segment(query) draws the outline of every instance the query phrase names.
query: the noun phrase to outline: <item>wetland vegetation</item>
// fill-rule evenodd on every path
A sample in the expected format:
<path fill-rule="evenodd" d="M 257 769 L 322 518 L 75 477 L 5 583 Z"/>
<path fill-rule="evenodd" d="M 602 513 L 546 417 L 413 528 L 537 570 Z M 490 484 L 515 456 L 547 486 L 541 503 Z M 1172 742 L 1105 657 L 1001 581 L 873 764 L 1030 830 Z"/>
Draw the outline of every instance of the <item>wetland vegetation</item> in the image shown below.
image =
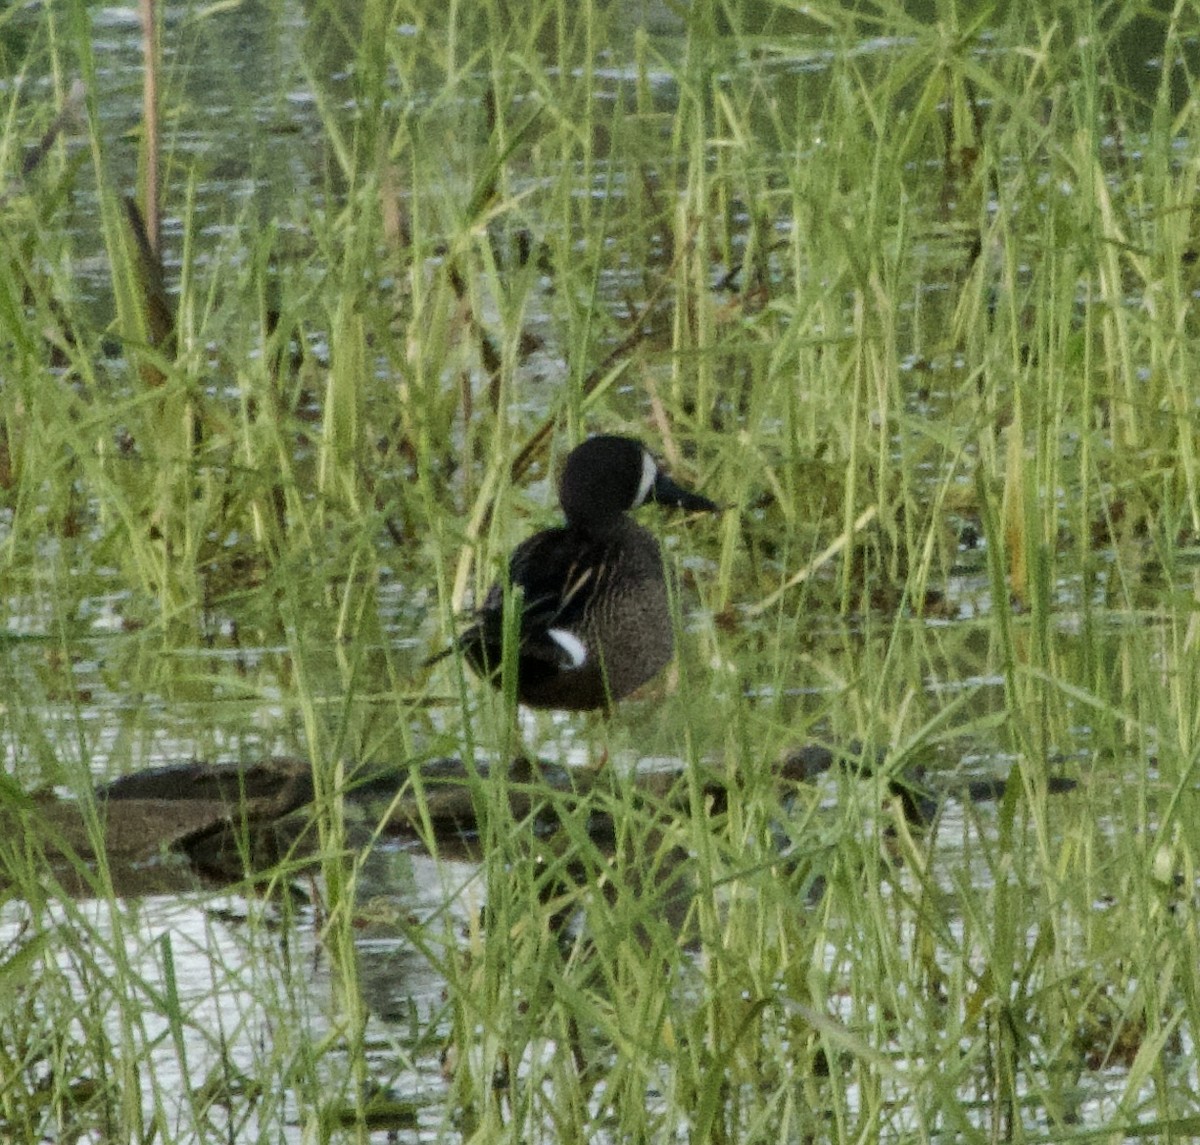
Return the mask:
<path fill-rule="evenodd" d="M 148 173 L 141 34 L 132 9 L 36 0 L 0 10 L 0 545 L 4 607 L 0 872 L 0 1136 L 19 1141 L 1169 1141 L 1200 1136 L 1198 860 L 1200 853 L 1200 386 L 1196 381 L 1200 7 L 1193 3 L 699 3 L 266 0 L 162 7 L 157 91 L 162 194 L 160 255 L 140 242 L 126 205 Z M 727 510 L 718 519 L 653 519 L 675 575 L 679 657 L 671 673 L 607 720 L 518 714 L 452 657 L 426 670 L 518 540 L 555 518 L 552 472 L 573 443 L 597 430 L 638 435 Z M 244 766 L 282 755 L 306 762 L 312 792 L 308 850 L 218 892 L 126 895 L 107 862 L 102 782 L 190 758 Z M 432 762 L 461 761 L 476 831 L 451 842 L 427 810 Z M 893 795 L 915 775 L 941 790 L 1002 776 L 998 803 L 957 802 L 918 824 Z M 390 808 L 353 806 L 357 776 L 395 767 L 417 842 L 385 837 Z M 50 799 L 75 801 L 96 860 L 57 875 Z M 780 767 L 802 744 L 857 744 L 874 764 L 813 773 Z M 511 760 L 522 753 L 605 777 L 578 801 Z"/>

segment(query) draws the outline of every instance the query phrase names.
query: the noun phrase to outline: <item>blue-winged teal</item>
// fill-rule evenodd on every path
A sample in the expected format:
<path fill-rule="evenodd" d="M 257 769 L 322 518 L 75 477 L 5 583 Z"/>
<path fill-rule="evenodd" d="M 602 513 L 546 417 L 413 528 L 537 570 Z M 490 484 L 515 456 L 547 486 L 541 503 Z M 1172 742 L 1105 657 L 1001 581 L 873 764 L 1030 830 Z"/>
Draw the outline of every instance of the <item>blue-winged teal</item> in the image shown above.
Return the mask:
<path fill-rule="evenodd" d="M 672 659 L 673 639 L 667 587 L 659 545 L 653 535 L 625 515 L 648 501 L 691 511 L 719 511 L 717 504 L 680 486 L 660 471 L 652 455 L 635 439 L 609 435 L 590 438 L 569 454 L 560 480 L 559 499 L 567 524 L 537 533 L 519 545 L 510 558 L 509 575 L 514 597 L 519 594 L 521 611 L 517 657 L 517 697 L 529 707 L 580 711 L 606 708 L 655 676 Z M 477 613 L 475 623 L 459 638 L 458 645 L 475 672 L 499 686 L 503 625 L 503 585 L 493 584 Z"/>

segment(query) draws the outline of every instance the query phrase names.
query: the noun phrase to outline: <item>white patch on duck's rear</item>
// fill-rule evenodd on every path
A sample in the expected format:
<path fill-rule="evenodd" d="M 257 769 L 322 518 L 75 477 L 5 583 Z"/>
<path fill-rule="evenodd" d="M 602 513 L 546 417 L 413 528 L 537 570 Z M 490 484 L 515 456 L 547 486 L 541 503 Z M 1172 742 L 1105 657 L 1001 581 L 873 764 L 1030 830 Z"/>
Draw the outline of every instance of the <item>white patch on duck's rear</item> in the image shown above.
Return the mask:
<path fill-rule="evenodd" d="M 656 463 L 652 455 L 647 450 L 643 449 L 643 463 L 641 479 L 637 493 L 631 508 L 637 508 L 644 503 L 651 490 L 658 472 Z"/>
<path fill-rule="evenodd" d="M 566 654 L 569 661 L 566 667 L 572 670 L 576 670 L 580 668 L 586 663 L 588 655 L 587 647 L 582 640 L 567 630 L 558 628 L 548 628 L 546 633 Z"/>

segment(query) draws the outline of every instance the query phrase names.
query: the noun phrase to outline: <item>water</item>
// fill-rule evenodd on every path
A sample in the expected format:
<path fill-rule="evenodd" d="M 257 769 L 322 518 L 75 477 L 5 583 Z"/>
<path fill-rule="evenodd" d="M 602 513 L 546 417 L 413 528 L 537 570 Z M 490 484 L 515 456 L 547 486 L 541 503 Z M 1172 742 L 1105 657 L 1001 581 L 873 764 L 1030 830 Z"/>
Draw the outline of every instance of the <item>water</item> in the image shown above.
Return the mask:
<path fill-rule="evenodd" d="M 124 1059 L 147 1063 L 125 1098 L 166 1139 L 312 1139 L 311 1109 L 358 1096 L 319 906 L 196 893 L 38 907 L 10 899 L 0 909 L 0 966 L 17 964 L 28 943 L 44 942 L 37 983 L 45 1003 L 78 996 L 101 1008 L 34 1060 L 42 1075 L 103 1076 L 97 1027 Z M 174 631 L 129 583 L 106 521 L 77 537 L 48 527 L 35 577 L 17 573 L 6 586 L 4 770 L 24 788 L 72 796 L 120 770 L 199 758 L 237 763 L 275 754 L 308 755 L 309 733 L 296 695 L 296 643 L 272 603 L 236 582 Z M 326 270 L 313 256 L 309 211 L 337 210 L 347 175 L 334 160 L 318 92 L 344 127 L 357 116 L 351 63 L 337 18 L 326 26 L 303 4 L 170 8 L 164 26 L 172 171 L 176 173 L 163 230 L 168 276 L 251 273 L 249 234 L 274 227 L 282 290 L 306 291 Z M 712 618 L 692 617 L 684 668 L 723 701 L 742 696 L 753 727 L 836 733 L 845 695 L 871 695 L 861 665 L 884 665 L 896 640 L 915 666 L 906 681 L 916 702 L 961 698 L 969 731 L 940 740 L 938 762 L 962 777 L 1004 774 L 1016 761 L 1005 742 L 979 733 L 1007 717 L 1006 677 L 997 671 L 986 550 L 962 539 L 937 617 L 848 623 L 830 611 L 805 619 L 798 654 L 781 653 L 772 623 L 738 615 L 744 661 L 711 662 Z M 478 863 L 439 858 L 389 840 L 365 852 L 358 882 L 357 953 L 373 1082 L 412 1109 L 401 1139 L 442 1141 L 464 1131 L 441 1057 L 454 1051 L 447 968 L 477 941 L 488 899 Z M 365 660 L 351 673 L 323 623 L 350 594 L 340 582 L 306 584 L 303 609 L 313 620 L 309 692 L 332 711 L 362 676 L 379 682 L 356 694 L 358 742 L 395 759 L 458 748 L 454 716 L 412 717 L 418 731 L 394 729 L 393 676 L 414 671 L 440 626 L 425 553 L 398 549 L 376 593 L 378 636 L 356 644 Z M 1099 569 L 1073 570 L 1053 581 L 1050 662 L 1066 680 L 1098 680 L 1091 693 L 1059 695 L 1070 739 L 1045 745 L 1045 757 L 1068 763 L 1091 759 L 1113 712 L 1097 711 L 1094 696 L 1118 695 L 1132 664 L 1173 671 L 1173 623 L 1149 578 L 1142 613 L 1108 608 L 1120 591 L 1118 561 L 1102 556 Z M 664 149 L 680 92 L 674 64 L 683 54 L 681 15 L 673 8 L 631 5 L 628 42 L 606 45 L 593 74 L 597 107 L 644 114 L 647 153 Z M 880 892 L 902 919 L 901 949 L 914 951 L 922 935 L 902 911 L 932 885 L 952 901 L 1015 876 L 996 849 L 1000 811 L 951 804 L 929 848 L 930 883 L 899 873 Z M 138 28 L 128 8 L 91 9 L 95 104 L 104 135 L 100 176 L 121 190 L 135 185 L 140 86 Z M 65 146 L 84 166 L 74 192 L 47 222 L 72 235 L 74 296 L 101 329 L 114 307 L 91 160 L 81 131 L 68 129 Z M 480 132 L 479 108 L 437 89 L 438 67 L 391 77 L 395 101 L 426 113 L 424 130 L 444 134 L 447 197 L 468 195 L 473 174 L 458 145 Z M 905 332 L 941 320 L 965 240 L 930 209 L 916 243 L 923 274 L 897 317 Z M 835 49 L 797 37 L 795 50 L 752 72 L 770 87 L 756 128 L 771 129 L 776 108 L 804 105 L 827 80 Z M 544 342 L 525 360 L 520 416 L 541 417 L 572 358 L 560 344 L 549 282 L 523 320 Z M 1153 1082 L 1122 1068 L 1090 1071 L 1075 1088 L 1071 1116 L 1084 1125 L 1152 1103 Z M 938 420 L 971 383 L 961 357 L 950 354 L 907 360 L 911 418 Z M 667 770 L 679 761 L 678 722 L 635 710 L 610 766 Z M 880 1043 L 894 1061 L 885 1098 L 897 1111 L 889 1139 L 929 1132 L 905 1111 L 907 1072 L 936 1070 L 938 1059 L 907 1029 Z M 524 726 L 525 741 L 570 764 L 591 763 L 593 732 L 571 720 L 535 719 Z M 944 976 L 989 973 L 974 944 L 979 920 L 960 919 L 940 952 Z M 52 111 L 64 82 L 44 70 L 7 71 L 0 94 Z M 820 972 L 854 982 L 859 920 L 848 916 L 821 948 Z M 592 186 L 583 197 L 595 208 L 636 193 L 627 169 L 611 172 L 599 123 Z M 642 260 L 634 254 L 602 274 L 598 296 L 617 311 L 643 287 Z M 717 703 L 688 724 L 702 756 L 719 761 L 731 732 Z M 236 405 L 240 388 L 223 369 L 225 347 L 206 346 L 206 392 Z M 46 11 L 34 4 L 0 26 L 0 46 L 19 54 Z M 326 1093 L 287 1090 L 248 1097 L 255 1078 L 317 1076 Z M 566 1048 L 546 1033 L 511 1070 L 530 1077 Z M 677 991 L 687 1001 L 702 997 L 708 968 L 699 952 L 685 961 Z M 329 358 L 329 315 L 297 337 L 322 366 Z M 854 1027 L 864 1012 L 850 990 L 830 1000 L 829 1014 Z M 728 91 L 751 77 L 750 61 L 734 58 L 715 63 Z M 904 46 L 881 36 L 858 46 L 864 69 Z M 766 545 L 775 526 L 767 510 L 745 513 L 747 536 Z M 839 145 L 814 122 L 798 162 Z M 804 559 L 763 549 L 760 558 L 783 579 Z M 832 813 L 849 798 L 831 777 L 813 795 Z M 1047 1127 L 1040 1094 L 1019 1093 L 1035 1133 Z M 311 1072 L 288 1065 L 325 1039 L 334 1046 Z M 862 822 L 887 832 L 874 787 L 866 789 Z M 1189 1033 L 1164 1043 L 1166 1058 L 1186 1062 L 1194 1050 Z M 638 70 L 639 28 L 665 63 Z M 781 839 L 810 846 L 811 819 L 798 832 L 776 823 Z M 656 236 L 641 253 L 665 267 L 671 255 Z M 517 169 L 511 194 L 536 191 L 537 178 Z M 967 1121 L 985 1127 L 996 1114 L 980 1102 Z M 4 506 L 0 539 L 11 544 L 14 509 Z M 664 1112 L 673 1078 L 646 1099 Z M 754 203 L 734 203 L 729 213 L 746 226 Z M 382 353 L 373 368 L 392 384 L 392 360 Z M 714 565 L 693 558 L 687 571 L 703 579 Z M 936 490 L 941 473 L 932 465 L 920 475 Z M 422 28 L 404 25 L 394 35 L 420 38 Z M 304 408 L 319 413 L 318 383 Z M 870 1100 L 848 1086 L 854 1109 Z M 960 947 L 968 968 L 945 960 Z M 786 163 L 764 181 L 787 180 Z M 1148 762 L 1133 748 L 1131 771 Z M 980 56 L 1004 50 L 985 40 Z M 386 480 L 406 479 L 400 462 Z M 1185 1068 L 1177 1084 L 1197 1085 Z"/>

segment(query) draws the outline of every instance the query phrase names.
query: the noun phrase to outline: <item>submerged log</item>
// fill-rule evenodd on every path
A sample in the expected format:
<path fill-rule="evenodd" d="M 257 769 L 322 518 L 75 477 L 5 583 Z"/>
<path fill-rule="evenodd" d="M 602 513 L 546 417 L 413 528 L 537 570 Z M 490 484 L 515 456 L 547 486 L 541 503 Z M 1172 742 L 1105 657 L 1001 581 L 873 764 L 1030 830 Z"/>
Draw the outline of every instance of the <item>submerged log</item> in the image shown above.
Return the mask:
<path fill-rule="evenodd" d="M 244 877 L 247 864 L 242 860 L 235 872 L 227 863 L 209 872 L 205 858 L 235 850 L 263 869 L 275 859 L 261 847 L 275 825 L 312 801 L 311 773 L 307 761 L 272 759 L 246 767 L 191 762 L 147 770 L 97 788 L 91 801 L 27 798 L 0 803 L 0 884 L 17 883 L 31 865 L 27 860 L 44 857 L 57 878 L 71 894 L 86 895 L 104 891 L 97 878 L 108 878 L 117 894 L 181 891 L 197 885 L 198 874 L 229 881 Z"/>
<path fill-rule="evenodd" d="M 288 877 L 313 860 L 318 851 L 312 806 L 315 788 L 309 761 L 279 756 L 247 765 L 221 765 L 195 761 L 146 770 L 98 787 L 91 801 L 25 799 L 0 805 L 0 831 L 26 855 L 32 847 L 44 853 L 65 883 L 91 894 L 89 874 L 102 856 L 117 893 L 144 893 L 145 889 L 183 889 L 180 880 L 230 883 L 270 871 Z M 629 789 L 661 818 L 688 813 L 694 785 L 685 781 L 684 767 L 641 772 L 621 781 L 609 767 L 571 768 L 521 757 L 506 766 L 448 758 L 349 772 L 342 792 L 351 846 L 363 845 L 376 833 L 402 838 L 442 855 L 475 853 L 488 810 L 504 799 L 510 817 L 546 834 L 575 813 L 582 813 L 587 835 L 603 850 L 611 849 L 615 833 L 607 797 L 621 800 Z M 1003 798 L 1009 783 L 999 778 L 934 788 L 919 769 L 912 778 L 890 778 L 886 786 L 912 824 L 930 823 L 949 797 L 980 801 Z M 812 745 L 786 755 L 772 770 L 780 787 L 808 783 L 834 768 L 867 778 L 882 771 L 884 759 L 853 744 L 843 751 Z M 705 814 L 720 815 L 729 801 L 726 773 L 714 770 L 699 777 Z M 0 883 L 16 881 L 4 869 L 21 871 L 20 856 L 8 856 L 0 843 Z M 1046 785 L 1051 793 L 1073 789 L 1075 781 L 1056 777 Z"/>

